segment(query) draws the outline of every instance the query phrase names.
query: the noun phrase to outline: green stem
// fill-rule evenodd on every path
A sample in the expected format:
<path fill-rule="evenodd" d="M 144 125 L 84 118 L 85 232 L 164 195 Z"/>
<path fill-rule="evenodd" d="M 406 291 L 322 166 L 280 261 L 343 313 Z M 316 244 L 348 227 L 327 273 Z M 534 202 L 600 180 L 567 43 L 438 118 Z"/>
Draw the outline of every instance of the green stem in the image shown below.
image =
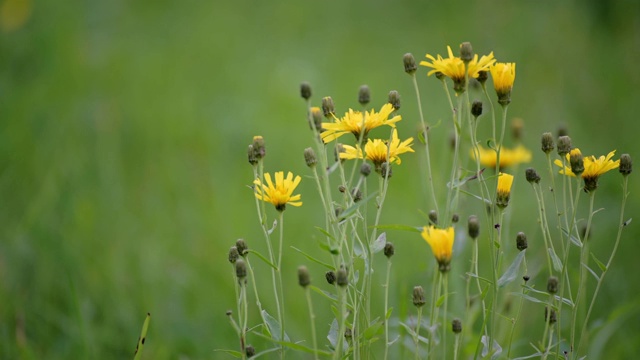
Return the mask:
<path fill-rule="evenodd" d="M 525 286 L 522 286 L 522 296 L 519 300 L 518 311 L 517 309 L 516 317 L 513 319 L 511 331 L 509 338 L 508 348 L 507 355 L 507 359 L 511 359 L 511 355 L 512 343 L 515 332 L 515 328 L 518 321 L 520 317 L 524 301 L 524 297 L 528 292 Z M 525 271 L 524 272 L 526 276 L 527 270 L 526 257 L 523 258 Z"/>
<path fill-rule="evenodd" d="M 418 311 L 417 320 L 414 339 L 415 349 L 415 358 L 416 360 L 420 359 L 420 348 L 419 333 L 421 325 L 422 309 L 422 307 L 418 307 Z"/>
<path fill-rule="evenodd" d="M 386 280 L 384 286 L 385 290 L 384 297 L 384 313 L 385 319 L 384 317 L 385 331 L 385 347 L 384 360 L 388 359 L 389 341 L 389 330 L 387 312 L 388 314 L 388 304 L 389 292 L 390 276 L 392 262 L 388 259 L 387 264 Z"/>
<path fill-rule="evenodd" d="M 442 329 L 443 347 L 444 353 L 443 358 L 446 359 L 447 357 L 447 332 L 448 334 L 447 328 L 448 324 L 447 323 L 448 299 L 448 275 L 449 274 L 445 273 L 442 275 L 444 284 L 444 290 L 443 292 L 445 297 L 444 301 L 443 318 Z"/>
<path fill-rule="evenodd" d="M 305 293 L 309 309 L 311 329 L 312 333 L 312 337 L 314 353 L 314 360 L 318 360 L 318 349 L 316 332 L 315 325 L 315 315 L 313 309 L 312 300 L 309 288 L 305 286 Z"/>

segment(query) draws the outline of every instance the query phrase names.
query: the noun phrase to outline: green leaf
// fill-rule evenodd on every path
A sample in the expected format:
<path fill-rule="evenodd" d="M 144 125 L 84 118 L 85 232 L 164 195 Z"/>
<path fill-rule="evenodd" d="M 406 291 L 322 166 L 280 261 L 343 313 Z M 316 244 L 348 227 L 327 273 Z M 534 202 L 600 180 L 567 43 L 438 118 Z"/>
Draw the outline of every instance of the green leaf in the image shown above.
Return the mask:
<path fill-rule="evenodd" d="M 487 147 L 490 149 L 497 150 L 495 146 L 495 143 L 493 139 L 487 139 L 486 142 Z"/>
<path fill-rule="evenodd" d="M 444 302 L 447 296 L 447 294 L 442 294 L 437 300 L 435 305 L 436 307 L 440 307 Z"/>
<path fill-rule="evenodd" d="M 379 319 L 374 320 L 372 324 L 364 331 L 363 335 L 366 340 L 370 340 L 374 338 L 374 336 L 381 334 L 383 329 L 382 324 L 383 326 L 383 322 L 378 318 Z"/>
<path fill-rule="evenodd" d="M 324 266 L 332 270 L 334 269 L 333 265 L 323 262 L 322 261 L 317 259 L 301 250 L 295 247 L 291 246 L 291 248 L 300 253 L 308 259 L 316 263 Z"/>
<path fill-rule="evenodd" d="M 376 196 L 377 192 L 378 191 L 375 191 L 365 198 L 355 203 L 345 210 L 339 215 L 340 217 L 339 221 L 342 221 L 346 219 L 352 215 L 360 206 L 367 203 Z"/>
<path fill-rule="evenodd" d="M 251 357 L 252 360 L 273 352 L 281 350 L 281 348 L 279 347 L 274 347 L 276 348 L 267 349 L 260 352 Z"/>
<path fill-rule="evenodd" d="M 281 326 L 279 322 L 269 314 L 266 310 L 262 310 L 262 314 L 267 326 L 268 326 L 273 340 L 281 341 Z M 289 338 L 285 331 L 284 335 L 284 339 L 287 343 L 289 340 Z"/>
<path fill-rule="evenodd" d="M 423 231 L 423 227 L 417 227 L 405 225 L 395 224 L 390 224 L 386 225 L 379 225 L 372 228 L 394 230 L 408 231 L 411 232 L 415 232 L 419 233 Z"/>
<path fill-rule="evenodd" d="M 471 277 L 476 278 L 488 283 L 492 283 L 492 281 L 486 278 L 479 276 L 478 275 L 473 273 L 468 272 L 465 274 Z"/>
<path fill-rule="evenodd" d="M 338 300 L 337 296 L 333 294 L 319 288 L 313 285 L 310 285 L 309 288 L 314 291 L 325 297 L 327 299 L 334 302 L 337 302 Z"/>
<path fill-rule="evenodd" d="M 550 256 L 555 270 L 559 272 L 562 270 L 562 263 L 560 259 L 552 248 L 548 248 L 548 251 Z"/>
<path fill-rule="evenodd" d="M 383 250 L 386 244 L 386 233 L 384 232 L 379 235 L 379 236 L 373 243 L 371 246 L 371 252 L 374 254 L 379 252 Z"/>
<path fill-rule="evenodd" d="M 516 278 L 521 264 L 525 256 L 526 250 L 522 250 L 524 251 L 519 252 L 515 259 L 498 281 L 498 288 L 503 287 L 511 282 Z"/>
<path fill-rule="evenodd" d="M 325 356 L 332 356 L 333 354 L 329 352 L 317 349 L 315 350 L 311 348 L 302 345 L 298 343 L 294 343 L 289 341 L 282 341 L 267 337 L 259 333 L 253 333 L 257 336 L 265 339 L 277 344 L 296 350 L 301 351 L 312 354 L 316 352 L 320 355 Z M 270 352 L 273 350 L 271 349 L 268 351 Z M 275 349 L 278 350 L 280 349 Z"/>
<path fill-rule="evenodd" d="M 250 253 L 254 254 L 264 262 L 273 268 L 273 269 L 278 270 L 278 268 L 265 257 L 263 255 L 256 251 L 252 249 L 250 249 L 246 250 Z"/>
<path fill-rule="evenodd" d="M 385 319 L 388 320 L 391 316 L 393 309 L 393 307 L 392 307 L 388 309 L 385 315 Z"/>
<path fill-rule="evenodd" d="M 600 279 L 600 277 L 589 267 L 585 264 L 582 264 L 583 268 L 584 267 L 595 277 L 596 281 L 599 281 Z"/>
<path fill-rule="evenodd" d="M 592 251 L 591 255 L 593 259 L 601 270 L 602 272 L 606 272 L 607 270 L 607 266 L 596 258 Z"/>
<path fill-rule="evenodd" d="M 536 303 L 546 304 L 546 302 L 538 299 L 534 297 L 530 296 L 526 294 L 516 292 L 512 292 L 511 295 L 518 296 L 523 298 L 526 300 Z"/>
<path fill-rule="evenodd" d="M 483 202 L 487 205 L 492 205 L 492 202 L 489 200 L 482 197 L 469 192 L 461 189 L 459 191 L 464 194 L 472 197 Z"/>
<path fill-rule="evenodd" d="M 322 233 L 327 237 L 335 241 L 335 238 L 329 233 L 324 229 L 320 227 L 315 227 L 316 229 Z"/>
<path fill-rule="evenodd" d="M 570 239 L 572 243 L 580 248 L 582 248 L 582 242 L 574 236 L 569 234 L 569 233 L 566 229 L 562 228 L 561 227 L 561 231 L 566 235 L 569 236 Z"/>
<path fill-rule="evenodd" d="M 232 350 L 220 349 L 215 349 L 212 351 L 217 352 L 222 352 L 232 356 L 236 358 L 242 358 L 243 354 L 241 352 Z"/>
<path fill-rule="evenodd" d="M 138 341 L 134 355 L 134 360 L 138 360 L 141 359 L 143 349 L 145 342 L 150 320 L 150 313 L 147 313 L 147 315 L 143 324 L 143 325 L 140 337 L 139 337 Z"/>
<path fill-rule="evenodd" d="M 500 249 L 501 246 L 499 242 L 494 240 L 494 244 L 497 249 Z"/>

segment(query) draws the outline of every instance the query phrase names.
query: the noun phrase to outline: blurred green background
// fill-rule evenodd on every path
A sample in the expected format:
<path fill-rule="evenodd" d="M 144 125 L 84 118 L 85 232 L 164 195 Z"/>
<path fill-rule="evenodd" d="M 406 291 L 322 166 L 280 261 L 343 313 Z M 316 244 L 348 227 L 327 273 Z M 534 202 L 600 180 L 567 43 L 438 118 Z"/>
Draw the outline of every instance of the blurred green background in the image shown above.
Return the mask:
<path fill-rule="evenodd" d="M 640 52 L 640 3 L 633 1 L 478 1 L 474 2 L 354 1 L 296 2 L 272 1 L 54 1 L 2 0 L 0 7 L 0 331 L 0 359 L 131 358 L 146 312 L 153 314 L 144 357 L 148 359 L 222 358 L 213 348 L 236 348 L 237 341 L 224 312 L 235 307 L 232 277 L 226 253 L 237 238 L 245 238 L 251 246 L 265 253 L 250 188 L 252 175 L 245 151 L 254 134 L 267 139 L 267 171 L 286 170 L 308 176 L 301 151 L 312 144 L 298 87 L 304 79 L 312 84 L 316 106 L 322 96 L 333 95 L 339 114 L 357 105 L 357 87 L 367 83 L 372 91 L 372 107 L 380 108 L 392 88 L 403 96 L 401 138 L 414 134 L 419 120 L 411 82 L 402 70 L 402 54 L 446 54 L 446 46 L 470 40 L 478 54 L 494 52 L 499 61 L 517 62 L 517 76 L 509 115 L 525 119 L 525 144 L 534 151 L 533 165 L 545 174 L 538 136 L 566 124 L 574 144 L 588 154 L 623 153 L 638 154 L 637 120 L 640 109 L 640 74 L 637 63 Z M 626 232 L 592 319 L 595 324 L 625 313 L 598 340 L 609 356 L 633 358 L 640 350 L 639 314 L 640 292 L 632 275 L 637 272 L 638 231 L 634 222 Z M 420 156 L 407 156 L 395 173 L 382 223 L 424 224 L 420 211 L 428 211 Z M 424 270 L 433 266 L 431 252 L 417 234 L 390 232 L 389 239 L 398 245 L 392 301 L 407 308 L 414 283 L 427 283 Z M 304 180 L 299 188 L 306 205 L 287 211 L 287 242 L 314 254 L 317 250 L 314 227 L 323 223 L 312 181 Z M 593 249 L 608 255 L 615 237 L 620 195 L 620 176 L 616 173 L 603 177 L 596 205 L 611 210 L 596 215 Z M 433 123 L 451 118 L 439 83 L 421 68 L 418 74 L 427 120 Z M 307 260 L 289 251 L 283 270 L 291 273 L 289 331 L 297 339 L 308 338 L 308 325 L 292 319 L 306 315 L 305 305 L 296 303 L 295 268 Z M 522 175 L 516 181 L 513 214 L 530 212 L 536 202 Z M 628 218 L 640 209 L 635 178 L 632 174 Z M 529 218 L 513 216 L 514 225 L 535 234 L 537 227 Z M 444 126 L 433 131 L 436 145 L 446 143 L 449 134 Z M 322 270 L 311 266 L 314 279 L 322 280 Z M 318 324 L 320 335 L 328 331 L 328 322 Z M 262 302 L 273 310 L 271 299 L 265 295 Z"/>

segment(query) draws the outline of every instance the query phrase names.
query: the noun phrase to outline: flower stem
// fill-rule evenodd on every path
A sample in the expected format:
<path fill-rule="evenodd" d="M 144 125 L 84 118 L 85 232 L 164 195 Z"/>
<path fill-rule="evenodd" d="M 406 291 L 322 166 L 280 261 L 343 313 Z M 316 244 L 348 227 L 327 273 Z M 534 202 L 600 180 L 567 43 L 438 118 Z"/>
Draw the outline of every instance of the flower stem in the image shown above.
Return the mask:
<path fill-rule="evenodd" d="M 384 286 L 385 290 L 384 299 L 384 313 L 385 319 L 384 317 L 385 331 L 385 347 L 384 360 L 388 359 L 389 341 L 389 330 L 387 312 L 388 314 L 388 307 L 389 289 L 390 279 L 391 267 L 392 263 L 388 259 L 387 264 L 386 280 Z"/>
<path fill-rule="evenodd" d="M 313 348 L 314 352 L 314 360 L 318 360 L 318 349 L 316 332 L 315 325 L 315 315 L 313 309 L 312 300 L 309 287 L 305 287 L 305 293 L 309 309 L 311 329 L 312 333 Z"/>

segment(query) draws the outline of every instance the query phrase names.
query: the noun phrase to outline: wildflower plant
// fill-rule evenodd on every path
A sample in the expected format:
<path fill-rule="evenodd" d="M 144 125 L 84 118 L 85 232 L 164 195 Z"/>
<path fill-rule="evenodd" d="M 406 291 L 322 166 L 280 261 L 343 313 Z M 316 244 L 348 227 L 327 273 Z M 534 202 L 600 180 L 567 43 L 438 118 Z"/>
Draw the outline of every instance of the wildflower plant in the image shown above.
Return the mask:
<path fill-rule="evenodd" d="M 463 43 L 457 56 L 448 45 L 446 57 L 429 55 L 418 64 L 429 69 L 424 77 L 412 54 L 403 55 L 404 70 L 414 84 L 417 113 L 400 115 L 400 94 L 390 91 L 389 102 L 367 111 L 371 98 L 369 86 L 359 87 L 358 105 L 347 104 L 339 118 L 332 97 L 324 97 L 316 104 L 310 83 L 302 83 L 300 93 L 305 102 L 308 128 L 301 122 L 300 131 L 308 131 L 309 145 L 291 171 L 265 172 L 266 140 L 255 136 L 247 152 L 254 176 L 249 181 L 268 254 L 264 255 L 238 240 L 228 253 L 236 286 L 236 314 L 228 313 L 230 323 L 239 336 L 239 349 L 223 351 L 240 358 L 270 354 L 281 358 L 300 358 L 306 352 L 308 357 L 341 359 L 398 358 L 434 359 L 483 358 L 582 358 L 591 335 L 590 319 L 606 273 L 610 269 L 627 222 L 624 215 L 632 164 L 630 155 L 584 156 L 567 135 L 555 139 L 551 133 L 543 133 L 539 157 L 527 148 L 522 137 L 523 122 L 518 120 L 514 147 L 505 140 L 509 105 L 519 100 L 515 90 L 516 63 L 497 61 L 492 51 L 479 57 L 468 43 Z M 418 154 L 424 163 L 428 196 L 423 224 L 384 224 L 387 203 L 396 201 L 387 197 L 395 175 L 416 176 L 401 160 Z M 617 235 L 609 256 L 590 252 L 590 242 L 601 240 L 590 235 L 596 221 L 595 198 L 599 178 L 617 168 L 622 175 L 622 201 Z M 297 300 L 284 298 L 282 277 L 295 274 L 296 269 L 283 268 L 283 252 L 294 252 L 304 264 L 297 268 L 299 290 L 308 307 L 311 341 L 287 331 L 285 303 Z M 309 252 L 291 246 L 285 234 L 284 214 L 289 205 L 318 215 L 319 251 Z M 444 92 L 442 99 L 451 111 L 451 119 L 437 129 L 424 111 L 417 75 L 427 82 L 435 74 Z M 389 294 L 395 281 L 393 264 L 398 258 L 409 263 L 428 263 L 427 272 L 406 294 Z M 535 204 L 524 216 L 532 221 L 529 235 L 511 225 L 520 201 Z M 433 147 L 431 131 L 453 131 L 453 151 Z M 426 241 L 423 253 L 403 254 L 403 242 L 388 242 L 391 237 Z M 260 294 L 255 284 L 258 277 L 271 277 L 272 294 Z M 316 196 L 320 201 L 321 211 L 306 209 L 301 199 Z M 300 181 L 313 183 L 317 194 L 298 194 Z M 537 159 L 545 164 L 547 176 L 533 168 L 518 168 Z M 404 121 L 419 124 L 417 138 L 404 133 Z M 445 158 L 445 168 L 432 168 L 432 154 Z M 331 309 L 331 318 L 316 319 L 320 305 Z M 266 203 L 275 206 L 275 221 L 269 223 Z M 325 268 L 322 273 L 312 274 L 309 262 Z M 582 192 L 589 196 L 588 207 L 580 204 Z M 490 94 L 485 83 L 491 78 L 495 94 Z M 384 301 L 371 298 L 382 288 Z M 375 271 L 381 260 L 386 264 L 386 271 Z M 532 187 L 530 191 L 520 186 L 526 179 Z M 324 288 L 312 280 L 325 278 Z M 309 175 L 300 174 L 305 163 Z M 254 256 L 261 261 L 256 264 L 249 262 Z M 405 306 L 412 301 L 414 311 Z M 330 324 L 328 332 L 320 324 Z"/>

